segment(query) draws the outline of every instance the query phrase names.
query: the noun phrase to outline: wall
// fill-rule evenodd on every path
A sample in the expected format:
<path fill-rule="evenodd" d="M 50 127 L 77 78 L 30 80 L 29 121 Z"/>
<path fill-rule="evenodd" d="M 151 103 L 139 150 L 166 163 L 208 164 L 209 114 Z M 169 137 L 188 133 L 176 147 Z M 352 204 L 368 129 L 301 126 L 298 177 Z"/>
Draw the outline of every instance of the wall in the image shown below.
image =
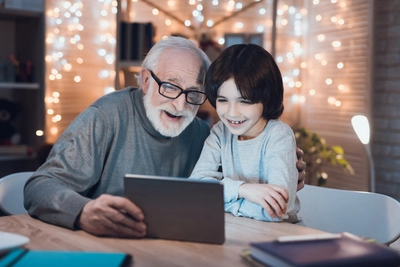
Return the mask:
<path fill-rule="evenodd" d="M 309 0 L 305 2 L 305 6 L 308 11 L 308 31 L 305 35 L 305 60 L 307 64 L 302 76 L 302 94 L 306 99 L 301 108 L 301 125 L 323 136 L 329 145 L 340 145 L 344 150 L 345 156 L 355 171 L 354 175 L 345 172 L 340 168 L 327 164 L 322 168 L 328 175 L 326 187 L 369 191 L 369 167 L 366 151 L 355 133 L 351 124 L 351 118 L 359 113 L 369 117 L 370 112 L 371 70 L 372 63 L 370 55 L 372 51 L 372 15 L 373 1 L 358 0 L 344 1 L 317 1 Z"/>
<path fill-rule="evenodd" d="M 373 134 L 372 138 L 373 142 L 372 150 L 375 163 L 376 177 L 376 186 L 377 192 L 386 194 L 400 200 L 400 93 L 400 0 L 381 0 L 375 2 L 375 20 L 374 25 L 375 29 L 374 40 L 374 63 L 373 104 Z"/>
<path fill-rule="evenodd" d="M 92 1 L 89 5 L 89 1 L 71 0 L 62 1 L 54 0 L 46 0 L 46 71 L 45 76 L 46 90 L 45 94 L 46 114 L 46 142 L 53 143 L 75 118 L 75 117 L 97 99 L 110 91 L 114 90 L 115 70 L 115 45 L 117 4 L 116 0 L 100 1 Z"/>

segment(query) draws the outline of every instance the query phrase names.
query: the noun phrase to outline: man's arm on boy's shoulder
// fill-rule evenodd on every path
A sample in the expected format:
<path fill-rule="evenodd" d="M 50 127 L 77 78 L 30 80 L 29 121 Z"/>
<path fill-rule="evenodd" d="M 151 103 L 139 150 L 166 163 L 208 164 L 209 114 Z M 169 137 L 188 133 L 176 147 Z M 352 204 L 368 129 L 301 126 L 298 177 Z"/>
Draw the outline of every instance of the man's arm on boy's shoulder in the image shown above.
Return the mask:
<path fill-rule="evenodd" d="M 297 191 L 301 190 L 304 187 L 306 175 L 305 168 L 306 170 L 306 164 L 303 160 L 304 153 L 300 148 L 296 147 L 296 154 L 297 158 L 296 167 L 298 171 L 298 176 Z"/>

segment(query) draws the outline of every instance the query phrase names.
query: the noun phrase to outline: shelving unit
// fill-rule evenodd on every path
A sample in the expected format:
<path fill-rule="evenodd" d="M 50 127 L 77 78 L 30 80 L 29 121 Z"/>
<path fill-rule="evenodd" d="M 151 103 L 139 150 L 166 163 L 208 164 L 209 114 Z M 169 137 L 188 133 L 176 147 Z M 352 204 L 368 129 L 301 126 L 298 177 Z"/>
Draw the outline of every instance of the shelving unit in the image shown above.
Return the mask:
<path fill-rule="evenodd" d="M 44 18 L 44 11 L 32 11 L 20 9 L 15 9 L 0 7 L 0 30 L 2 37 L 0 41 L 0 62 L 4 70 L 0 84 L 0 99 L 6 99 L 10 101 L 21 105 L 22 109 L 17 115 L 13 125 L 21 137 L 20 144 L 32 147 L 35 152 L 43 141 L 43 137 L 36 136 L 36 130 L 44 130 L 44 72 L 45 64 L 44 60 L 45 42 L 44 33 L 45 29 Z M 0 177 L 13 172 L 29 170 L 36 168 L 36 160 L 34 155 L 0 155 Z M 18 79 L 14 73 L 17 73 L 10 59 L 11 54 L 22 64 L 29 61 L 32 62 L 32 73 L 28 80 Z"/>

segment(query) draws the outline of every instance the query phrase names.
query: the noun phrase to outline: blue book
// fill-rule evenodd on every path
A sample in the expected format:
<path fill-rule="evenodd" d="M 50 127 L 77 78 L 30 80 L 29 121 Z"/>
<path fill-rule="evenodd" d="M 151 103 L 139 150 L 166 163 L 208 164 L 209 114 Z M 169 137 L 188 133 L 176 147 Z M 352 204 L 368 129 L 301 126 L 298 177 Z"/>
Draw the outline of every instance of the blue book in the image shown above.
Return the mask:
<path fill-rule="evenodd" d="M 68 267 L 66 266 L 81 267 L 93 266 L 100 267 L 121 267 L 130 266 L 132 258 L 129 254 L 121 252 L 95 252 L 73 251 L 45 251 L 37 250 L 15 249 L 0 258 L 0 267 L 26 267 L 30 266 L 53 267 L 55 266 L 60 267 Z"/>

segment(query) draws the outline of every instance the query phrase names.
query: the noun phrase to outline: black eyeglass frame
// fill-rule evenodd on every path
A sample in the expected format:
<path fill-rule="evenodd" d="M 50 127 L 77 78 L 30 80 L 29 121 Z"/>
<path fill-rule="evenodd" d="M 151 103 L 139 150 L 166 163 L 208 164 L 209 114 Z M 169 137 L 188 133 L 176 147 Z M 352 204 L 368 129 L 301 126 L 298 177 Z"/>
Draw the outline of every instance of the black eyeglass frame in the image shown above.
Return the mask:
<path fill-rule="evenodd" d="M 182 95 L 183 94 L 185 94 L 185 99 L 187 103 L 194 105 L 202 105 L 207 99 L 207 97 L 205 93 L 203 92 L 202 91 L 189 89 L 185 90 L 178 86 L 169 82 L 165 82 L 160 80 L 153 72 L 154 71 L 149 70 L 149 71 L 151 75 L 158 85 L 159 87 L 159 91 L 158 89 L 159 94 L 169 99 L 176 99 Z M 181 92 L 175 97 L 173 97 L 167 96 L 161 93 L 161 86 L 164 84 L 168 84 L 181 90 Z M 189 101 L 188 100 L 188 94 L 190 93 L 193 92 L 201 94 L 205 97 L 203 102 L 199 103 L 193 103 Z"/>

